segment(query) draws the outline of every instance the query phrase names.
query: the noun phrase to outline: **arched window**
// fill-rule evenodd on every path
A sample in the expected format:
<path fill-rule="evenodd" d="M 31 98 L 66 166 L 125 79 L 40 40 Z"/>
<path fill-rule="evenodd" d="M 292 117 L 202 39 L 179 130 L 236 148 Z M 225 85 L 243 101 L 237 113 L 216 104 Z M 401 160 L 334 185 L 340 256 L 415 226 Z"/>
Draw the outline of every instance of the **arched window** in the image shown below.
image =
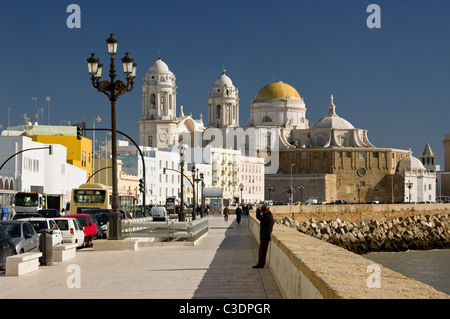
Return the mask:
<path fill-rule="evenodd" d="M 217 119 L 220 119 L 221 117 L 221 106 L 219 105 L 217 105 L 217 109 L 216 113 L 217 115 Z"/>
<path fill-rule="evenodd" d="M 14 184 L 14 180 L 12 178 L 10 181 L 10 185 L 9 189 L 12 190 L 16 189 L 15 188 Z"/>
<path fill-rule="evenodd" d="M 156 107 L 156 98 L 155 94 L 151 94 L 150 101 L 151 109 L 155 109 Z"/>
<path fill-rule="evenodd" d="M 265 116 L 262 121 L 264 123 L 271 123 L 272 121 L 272 120 L 269 116 Z"/>

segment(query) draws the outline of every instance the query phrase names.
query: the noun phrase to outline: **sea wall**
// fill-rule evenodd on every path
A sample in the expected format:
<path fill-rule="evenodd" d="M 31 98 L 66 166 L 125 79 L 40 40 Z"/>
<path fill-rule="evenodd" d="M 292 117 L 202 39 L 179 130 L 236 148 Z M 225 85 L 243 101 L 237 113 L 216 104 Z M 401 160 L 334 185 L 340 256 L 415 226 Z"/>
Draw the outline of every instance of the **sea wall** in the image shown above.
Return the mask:
<path fill-rule="evenodd" d="M 442 298 L 446 299 L 450 297 L 421 282 L 406 277 L 346 249 L 302 233 L 293 228 L 275 223 L 268 252 L 266 262 L 282 293 L 283 297 L 290 299 L 309 299 L 314 298 L 337 299 L 380 299 L 384 298 L 393 299 L 415 299 L 419 298 L 434 299 Z M 259 241 L 259 222 L 251 211 L 249 218 L 249 230 L 256 240 Z"/>
<path fill-rule="evenodd" d="M 317 221 L 322 220 L 332 220 L 339 219 L 351 222 L 357 222 L 364 219 L 382 221 L 401 217 L 405 218 L 417 215 L 433 215 L 437 214 L 446 215 L 450 215 L 450 202 L 443 204 L 361 204 L 353 205 L 349 204 L 343 205 L 324 205 L 270 206 L 270 209 L 275 218 L 280 220 L 286 217 L 302 223 L 313 218 Z"/>
<path fill-rule="evenodd" d="M 305 234 L 328 242 L 344 248 L 355 253 L 361 254 L 370 252 L 385 251 L 398 251 L 446 248 L 450 248 L 450 216 L 437 214 L 435 215 L 417 215 L 406 217 L 401 217 L 380 221 L 372 219 L 364 219 L 357 221 L 349 221 L 338 218 L 330 220 L 325 220 L 317 221 L 313 218 L 302 223 L 287 217 L 277 221 L 277 223 L 296 229 Z"/>

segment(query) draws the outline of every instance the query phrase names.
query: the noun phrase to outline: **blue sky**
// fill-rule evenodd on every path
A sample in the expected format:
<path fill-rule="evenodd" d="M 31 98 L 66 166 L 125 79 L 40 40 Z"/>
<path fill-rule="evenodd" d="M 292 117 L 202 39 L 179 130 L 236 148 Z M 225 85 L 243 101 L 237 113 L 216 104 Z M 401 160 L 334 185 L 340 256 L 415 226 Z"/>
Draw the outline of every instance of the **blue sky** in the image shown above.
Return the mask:
<path fill-rule="evenodd" d="M 48 118 L 46 96 L 51 96 L 51 122 L 56 125 L 66 121 L 75 123 L 85 120 L 90 128 L 94 118 L 100 116 L 103 120 L 97 127 L 110 127 L 110 104 L 106 97 L 92 88 L 86 62 L 91 52 L 95 52 L 105 65 L 109 65 L 105 39 L 113 32 L 119 40 L 117 59 L 121 59 L 128 50 L 139 65 L 135 89 L 119 98 L 117 109 L 117 127 L 138 141 L 139 127 L 137 122 L 141 116 L 141 87 L 143 77 L 159 54 L 177 78 L 177 106 L 183 105 L 184 112 L 198 118 L 201 112 L 207 121 L 207 99 L 209 90 L 225 66 L 228 75 L 239 90 L 241 126 L 245 126 L 249 115 L 251 99 L 263 87 L 275 79 L 293 85 L 305 100 L 310 126 L 327 113 L 330 95 L 333 94 L 337 113 L 358 128 L 367 129 L 370 140 L 376 147 L 411 148 L 416 157 L 429 143 L 438 156 L 438 162 L 443 166 L 443 139 L 450 131 L 449 118 L 450 24 L 448 20 L 450 1 L 442 0 L 418 1 L 338 0 L 283 1 L 250 0 L 208 1 L 193 0 L 187 1 L 92 1 L 62 0 L 10 1 L 1 0 L 0 25 L 2 45 L 0 51 L 0 123 L 5 129 L 8 124 L 7 106 L 11 108 L 10 122 L 12 126 L 24 123 L 20 117 L 25 113 L 30 116 L 34 109 L 33 97 L 37 97 L 37 108 L 44 108 L 44 125 Z M 381 29 L 369 29 L 366 24 L 367 6 L 373 2 L 381 7 Z M 68 29 L 66 7 L 73 2 L 81 7 L 81 29 Z M 119 72 L 119 78 L 124 79 L 123 73 Z"/>

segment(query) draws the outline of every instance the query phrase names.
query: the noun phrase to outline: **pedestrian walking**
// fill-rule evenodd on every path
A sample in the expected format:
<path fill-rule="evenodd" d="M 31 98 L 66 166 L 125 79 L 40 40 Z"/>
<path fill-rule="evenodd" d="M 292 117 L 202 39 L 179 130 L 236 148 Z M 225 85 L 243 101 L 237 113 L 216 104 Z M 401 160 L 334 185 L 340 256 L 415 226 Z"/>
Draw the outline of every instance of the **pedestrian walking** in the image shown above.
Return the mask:
<path fill-rule="evenodd" d="M 265 205 L 262 205 L 260 209 L 258 208 L 256 212 L 256 217 L 260 222 L 260 240 L 259 247 L 258 260 L 257 264 L 252 267 L 254 268 L 264 268 L 268 247 L 271 239 L 271 235 L 273 228 L 274 222 L 272 214 Z"/>
<path fill-rule="evenodd" d="M 239 225 L 241 221 L 242 210 L 240 206 L 238 205 L 236 209 L 236 221 Z"/>
<path fill-rule="evenodd" d="M 223 211 L 224 219 L 226 221 L 228 221 L 228 217 L 230 213 L 228 206 L 226 206 Z"/>

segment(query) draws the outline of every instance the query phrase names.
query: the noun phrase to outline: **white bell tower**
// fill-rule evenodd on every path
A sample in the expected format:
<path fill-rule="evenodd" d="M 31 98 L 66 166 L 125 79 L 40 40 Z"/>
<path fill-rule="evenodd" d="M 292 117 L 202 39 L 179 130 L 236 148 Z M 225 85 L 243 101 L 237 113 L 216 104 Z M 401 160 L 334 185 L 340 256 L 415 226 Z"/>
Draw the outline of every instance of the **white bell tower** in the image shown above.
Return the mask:
<path fill-rule="evenodd" d="M 238 89 L 233 84 L 230 78 L 226 74 L 226 70 L 224 68 L 222 74 L 216 81 L 214 85 L 209 91 L 209 99 L 208 97 L 209 111 L 208 126 L 211 127 L 222 128 L 235 127 L 239 127 L 239 104 Z"/>
<path fill-rule="evenodd" d="M 169 69 L 166 63 L 165 63 L 159 58 L 150 68 L 149 72 L 145 75 L 142 87 L 142 120 L 174 120 L 176 117 L 176 89 L 177 89 L 175 76 Z"/>

